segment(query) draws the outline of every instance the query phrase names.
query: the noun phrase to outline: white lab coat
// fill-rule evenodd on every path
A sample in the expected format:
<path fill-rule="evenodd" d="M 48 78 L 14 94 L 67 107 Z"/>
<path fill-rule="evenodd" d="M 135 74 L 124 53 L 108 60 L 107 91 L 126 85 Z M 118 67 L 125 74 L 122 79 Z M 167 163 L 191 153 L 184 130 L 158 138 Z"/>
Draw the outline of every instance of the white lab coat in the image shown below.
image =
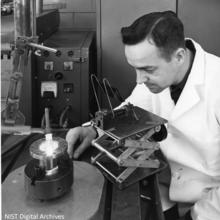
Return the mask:
<path fill-rule="evenodd" d="M 144 84 L 136 85 L 131 95 L 127 98 L 125 103 L 129 102 L 135 105 L 152 112 L 168 120 L 167 128 L 168 132 L 168 138 L 161 142 L 161 150 L 168 159 L 171 169 L 172 174 L 169 192 L 169 196 L 172 201 L 192 203 L 194 204 L 191 210 L 191 215 L 194 220 L 216 220 L 220 219 L 220 58 L 205 52 L 200 45 L 192 40 L 196 50 L 196 52 L 192 68 L 185 86 L 176 105 L 171 98 L 169 87 L 158 94 L 152 94 Z"/>

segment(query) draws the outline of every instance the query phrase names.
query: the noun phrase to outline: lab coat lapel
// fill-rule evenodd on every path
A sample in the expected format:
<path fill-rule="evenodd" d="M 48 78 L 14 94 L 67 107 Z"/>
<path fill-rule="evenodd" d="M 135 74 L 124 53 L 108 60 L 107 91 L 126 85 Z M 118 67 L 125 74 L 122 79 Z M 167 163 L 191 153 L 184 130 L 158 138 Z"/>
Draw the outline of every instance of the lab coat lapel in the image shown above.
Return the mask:
<path fill-rule="evenodd" d="M 189 88 L 184 88 L 184 90 L 179 98 L 179 99 L 172 113 L 171 118 L 173 120 L 179 117 L 183 114 L 188 111 L 195 105 L 199 102 L 200 98 L 197 92 L 195 87 L 189 86 L 187 87 Z"/>
<path fill-rule="evenodd" d="M 193 42 L 196 49 L 196 53 L 191 71 L 186 84 L 181 94 L 171 115 L 171 120 L 177 119 L 177 118 L 188 111 L 199 102 L 201 98 L 201 94 L 199 93 L 200 89 L 199 90 L 200 86 L 204 83 L 204 77 L 205 67 L 204 65 L 205 53 L 204 51 L 197 43 Z"/>

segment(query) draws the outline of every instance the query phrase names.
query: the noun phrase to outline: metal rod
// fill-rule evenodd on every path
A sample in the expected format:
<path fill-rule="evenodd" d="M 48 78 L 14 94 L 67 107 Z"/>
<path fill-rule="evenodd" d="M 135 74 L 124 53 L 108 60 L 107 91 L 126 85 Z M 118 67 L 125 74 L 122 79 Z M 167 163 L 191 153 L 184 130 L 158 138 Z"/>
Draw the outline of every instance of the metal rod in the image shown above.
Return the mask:
<path fill-rule="evenodd" d="M 98 158 L 104 154 L 105 153 L 102 152 L 98 153 L 95 157 L 91 157 L 91 163 L 94 164 L 96 162 Z"/>
<path fill-rule="evenodd" d="M 29 46 L 44 50 L 55 53 L 59 50 L 52 48 L 42 45 L 41 45 L 34 43 L 28 43 Z"/>
<path fill-rule="evenodd" d="M 46 133 L 50 133 L 51 132 L 50 127 L 49 113 L 49 108 L 45 108 L 45 129 Z"/>
<path fill-rule="evenodd" d="M 43 11 L 43 0 L 36 0 L 36 15 L 39 16 Z"/>
<path fill-rule="evenodd" d="M 98 111 L 101 111 L 101 107 L 99 102 L 97 92 L 95 88 L 94 82 L 94 78 L 100 87 L 102 90 L 102 88 L 98 79 L 93 73 L 91 76 L 91 82 L 94 94 L 98 108 Z"/>
<path fill-rule="evenodd" d="M 31 11 L 30 0 L 15 0 L 14 5 L 15 9 L 14 12 L 15 30 L 15 40 L 20 36 L 26 36 L 30 37 L 33 36 L 31 25 L 31 20 L 32 22 L 31 15 Z"/>
<path fill-rule="evenodd" d="M 103 80 L 104 87 L 106 94 L 109 104 L 113 117 L 114 119 L 115 115 L 115 114 L 110 100 L 108 92 L 106 85 L 107 82 L 108 85 L 110 89 L 111 87 L 109 82 L 105 77 Z"/>
<path fill-rule="evenodd" d="M 31 26 L 32 36 L 36 36 L 36 0 L 30 0 L 31 2 L 30 10 L 31 18 Z"/>
<path fill-rule="evenodd" d="M 116 180 L 117 180 L 117 177 L 115 176 L 107 169 L 100 163 L 97 161 L 96 162 L 97 166 L 98 165 L 106 172 Z"/>
<path fill-rule="evenodd" d="M 117 182 L 121 183 L 129 176 L 138 168 L 135 167 L 128 167 L 130 168 L 126 168 L 117 178 Z"/>
<path fill-rule="evenodd" d="M 113 155 L 105 149 L 100 145 L 99 144 L 94 141 L 96 140 L 93 140 L 92 143 L 92 145 L 98 149 L 102 152 L 103 152 L 110 158 L 117 163 L 118 163 L 118 158 Z"/>

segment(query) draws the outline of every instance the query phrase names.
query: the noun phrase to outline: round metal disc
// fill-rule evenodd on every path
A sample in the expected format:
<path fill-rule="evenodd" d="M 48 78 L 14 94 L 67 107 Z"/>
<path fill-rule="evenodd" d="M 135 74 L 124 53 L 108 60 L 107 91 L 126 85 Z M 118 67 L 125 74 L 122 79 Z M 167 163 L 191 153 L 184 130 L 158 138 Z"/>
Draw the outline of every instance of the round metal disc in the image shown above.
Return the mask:
<path fill-rule="evenodd" d="M 38 140 L 32 143 L 30 147 L 30 153 L 33 158 L 40 160 L 42 160 L 48 157 L 56 158 L 66 153 L 67 149 L 67 142 L 63 138 L 57 137 L 53 137 L 52 141 L 46 141 L 46 139 L 44 138 Z M 41 146 L 45 144 L 48 144 L 48 149 L 44 149 L 46 150 L 41 149 Z M 52 148 L 55 143 L 56 147 L 55 149 L 49 149 Z M 50 152 L 49 156 L 47 150 L 51 151 Z"/>

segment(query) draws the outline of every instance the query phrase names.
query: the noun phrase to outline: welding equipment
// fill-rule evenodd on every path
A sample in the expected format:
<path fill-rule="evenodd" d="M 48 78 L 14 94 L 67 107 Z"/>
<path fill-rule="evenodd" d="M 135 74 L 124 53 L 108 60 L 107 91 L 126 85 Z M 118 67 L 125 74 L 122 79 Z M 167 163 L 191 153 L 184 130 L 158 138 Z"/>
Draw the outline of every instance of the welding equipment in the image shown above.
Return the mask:
<path fill-rule="evenodd" d="M 38 127 L 44 127 L 45 123 L 44 118 L 44 108 L 50 108 L 51 127 L 56 128 L 66 128 L 78 126 L 90 119 L 89 116 L 90 113 L 94 114 L 95 112 L 93 95 L 89 81 L 91 73 L 96 73 L 96 63 L 95 42 L 94 33 L 87 31 L 60 30 L 44 41 L 44 46 L 58 49 L 56 53 L 51 53 L 50 51 L 42 50 L 35 57 L 35 69 L 33 79 L 33 126 Z"/>
<path fill-rule="evenodd" d="M 25 190 L 27 195 L 35 199 L 46 200 L 54 199 L 63 195 L 70 190 L 73 183 L 73 162 L 69 157 L 67 153 L 67 142 L 63 139 L 59 137 L 52 137 L 51 133 L 45 135 L 45 138 L 34 141 L 30 147 L 30 153 L 33 159 L 28 163 L 24 170 L 25 176 Z"/>

